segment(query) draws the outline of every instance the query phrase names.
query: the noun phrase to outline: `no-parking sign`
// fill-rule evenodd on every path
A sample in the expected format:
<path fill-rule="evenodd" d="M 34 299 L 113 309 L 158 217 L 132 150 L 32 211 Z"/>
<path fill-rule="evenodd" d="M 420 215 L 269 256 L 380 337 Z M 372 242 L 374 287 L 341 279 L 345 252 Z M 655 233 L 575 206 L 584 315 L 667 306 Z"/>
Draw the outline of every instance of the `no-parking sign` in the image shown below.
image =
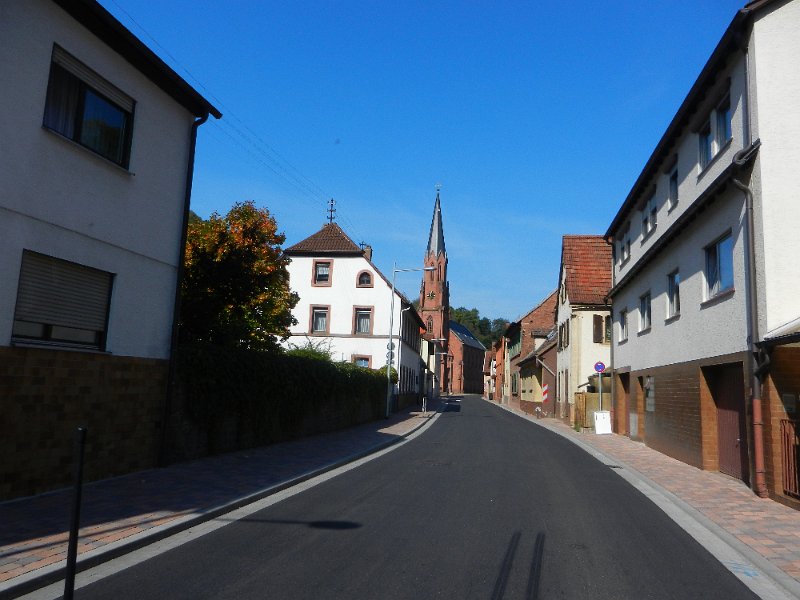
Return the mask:
<path fill-rule="evenodd" d="M 606 370 L 606 366 L 603 362 L 599 361 L 594 365 L 594 370 L 598 373 L 602 373 Z"/>

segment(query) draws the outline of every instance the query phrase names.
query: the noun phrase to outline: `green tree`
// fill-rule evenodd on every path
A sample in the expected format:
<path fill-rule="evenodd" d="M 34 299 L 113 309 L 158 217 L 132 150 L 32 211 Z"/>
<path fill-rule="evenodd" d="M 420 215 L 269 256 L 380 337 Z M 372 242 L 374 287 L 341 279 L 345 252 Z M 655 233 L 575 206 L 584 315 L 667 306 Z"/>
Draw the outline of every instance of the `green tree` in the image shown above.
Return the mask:
<path fill-rule="evenodd" d="M 208 220 L 196 220 L 189 223 L 182 286 L 182 306 L 180 318 L 180 335 L 183 342 L 208 342 L 222 346 L 232 346 L 260 350 L 276 350 L 279 340 L 287 339 L 289 326 L 295 323 L 290 311 L 298 303 L 298 295 L 290 291 L 287 267 L 289 259 L 283 255 L 280 245 L 285 241 L 285 236 L 277 231 L 277 224 L 267 209 L 258 209 L 252 201 L 235 204 L 224 218 L 215 212 Z"/>
<path fill-rule="evenodd" d="M 479 341 L 488 349 L 493 343 L 499 339 L 508 324 L 508 320 L 500 318 L 491 320 L 485 317 L 481 317 L 477 308 L 468 309 L 464 307 L 459 307 L 450 309 L 450 319 L 468 328 Z"/>

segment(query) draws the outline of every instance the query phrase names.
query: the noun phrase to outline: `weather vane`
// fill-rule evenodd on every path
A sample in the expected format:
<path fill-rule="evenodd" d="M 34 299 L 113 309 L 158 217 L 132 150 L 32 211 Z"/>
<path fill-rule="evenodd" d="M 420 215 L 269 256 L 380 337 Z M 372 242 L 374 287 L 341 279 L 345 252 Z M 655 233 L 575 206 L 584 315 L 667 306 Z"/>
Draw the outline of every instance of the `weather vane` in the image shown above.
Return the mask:
<path fill-rule="evenodd" d="M 441 190 L 442 186 L 442 184 L 441 183 L 437 183 L 435 184 L 435 188 L 437 192 L 437 195 L 440 190 Z"/>
<path fill-rule="evenodd" d="M 328 219 L 329 223 L 334 223 L 332 222 L 336 219 L 335 218 L 336 209 L 334 208 L 335 204 L 335 200 L 331 198 L 328 203 L 329 206 L 327 211 L 328 213 Z"/>

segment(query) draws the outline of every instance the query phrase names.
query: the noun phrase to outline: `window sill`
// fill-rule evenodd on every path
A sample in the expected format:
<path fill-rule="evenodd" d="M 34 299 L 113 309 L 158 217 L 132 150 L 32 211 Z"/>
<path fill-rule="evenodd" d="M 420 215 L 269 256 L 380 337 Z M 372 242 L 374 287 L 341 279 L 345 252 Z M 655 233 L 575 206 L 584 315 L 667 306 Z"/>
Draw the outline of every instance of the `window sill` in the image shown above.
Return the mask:
<path fill-rule="evenodd" d="M 11 345 L 15 347 L 26 348 L 33 348 L 57 350 L 71 351 L 98 354 L 111 355 L 111 352 L 94 347 L 78 344 L 72 344 L 68 342 L 58 342 L 45 340 L 25 339 L 15 338 L 11 337 Z"/>
<path fill-rule="evenodd" d="M 666 324 L 670 324 L 680 319 L 680 313 L 677 313 L 677 314 L 667 317 L 664 322 L 666 326 Z"/>
<path fill-rule="evenodd" d="M 718 293 L 714 296 L 704 301 L 700 304 L 700 308 L 703 309 L 707 307 L 712 306 L 729 298 L 733 296 L 735 292 L 735 288 L 731 287 Z"/>
<path fill-rule="evenodd" d="M 623 345 L 627 343 L 629 338 L 626 337 L 626 338 L 619 340 L 618 339 L 617 345 L 619 346 Z"/>
<path fill-rule="evenodd" d="M 676 201 L 668 208 L 667 213 L 668 215 L 672 214 L 672 213 L 678 206 L 678 201 Z"/>
<path fill-rule="evenodd" d="M 654 225 L 650 230 L 642 235 L 642 241 L 641 239 L 640 245 L 644 245 L 654 234 L 656 230 L 657 226 L 658 225 Z"/>
<path fill-rule="evenodd" d="M 641 330 L 637 332 L 637 336 L 642 336 L 647 334 L 650 333 L 651 329 L 651 327 L 647 327 L 647 328 Z"/>
<path fill-rule="evenodd" d="M 129 168 L 119 164 L 86 146 L 69 138 L 55 130 L 43 125 L 42 124 L 42 129 L 67 144 L 99 160 L 104 164 L 108 165 L 122 173 L 132 177 L 136 175 Z"/>

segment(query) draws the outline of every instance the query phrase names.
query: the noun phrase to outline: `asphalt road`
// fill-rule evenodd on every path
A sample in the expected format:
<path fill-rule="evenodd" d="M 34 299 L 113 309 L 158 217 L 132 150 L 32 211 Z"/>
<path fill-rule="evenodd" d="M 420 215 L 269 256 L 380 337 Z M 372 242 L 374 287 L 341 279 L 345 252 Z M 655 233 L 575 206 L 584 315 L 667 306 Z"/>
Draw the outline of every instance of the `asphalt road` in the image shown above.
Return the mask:
<path fill-rule="evenodd" d="M 736 599 L 757 597 L 648 500 L 614 473 L 613 467 L 602 464 L 565 439 L 469 395 L 454 404 L 423 434 L 382 457 L 168 552 L 76 591 L 75 597 L 120 600 L 131 598 L 298 599 L 543 599 Z"/>

